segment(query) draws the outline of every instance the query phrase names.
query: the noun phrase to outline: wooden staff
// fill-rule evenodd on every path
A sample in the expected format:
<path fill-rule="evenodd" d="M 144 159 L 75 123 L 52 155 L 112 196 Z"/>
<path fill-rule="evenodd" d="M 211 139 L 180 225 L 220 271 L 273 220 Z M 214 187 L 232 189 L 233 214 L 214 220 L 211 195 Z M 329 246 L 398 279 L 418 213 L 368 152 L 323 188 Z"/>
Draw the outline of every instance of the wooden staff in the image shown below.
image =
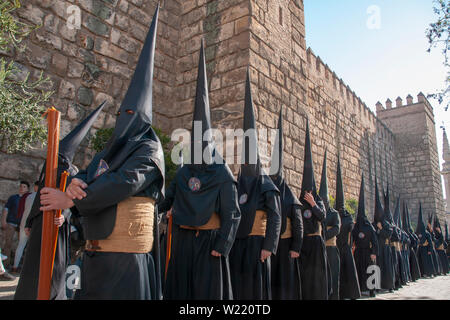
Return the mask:
<path fill-rule="evenodd" d="M 171 214 L 168 220 L 167 242 L 166 255 L 165 274 L 165 279 L 167 278 L 167 274 L 168 266 L 170 260 L 171 252 L 172 233 L 173 218 Z"/>
<path fill-rule="evenodd" d="M 53 270 L 55 255 L 59 230 L 59 228 L 55 225 L 53 225 L 52 234 L 52 257 L 51 261 L 52 261 L 51 269 L 51 274 L 53 274 Z M 60 179 L 60 183 L 59 190 L 63 192 L 65 192 L 67 180 L 69 175 L 68 171 L 64 171 L 61 175 Z M 60 210 L 56 210 L 55 218 L 56 217 L 57 218 L 61 217 L 62 210 L 58 209 Z"/>
<path fill-rule="evenodd" d="M 53 259 L 52 261 L 53 248 L 52 244 L 53 240 L 54 216 L 56 211 L 43 211 L 43 219 L 41 243 L 40 264 L 39 274 L 38 293 L 37 300 L 49 300 L 50 298 L 52 271 Z M 56 188 L 59 144 L 60 122 L 60 112 L 53 107 L 48 109 L 44 115 L 47 115 L 48 129 L 48 140 L 46 164 L 45 187 Z"/>

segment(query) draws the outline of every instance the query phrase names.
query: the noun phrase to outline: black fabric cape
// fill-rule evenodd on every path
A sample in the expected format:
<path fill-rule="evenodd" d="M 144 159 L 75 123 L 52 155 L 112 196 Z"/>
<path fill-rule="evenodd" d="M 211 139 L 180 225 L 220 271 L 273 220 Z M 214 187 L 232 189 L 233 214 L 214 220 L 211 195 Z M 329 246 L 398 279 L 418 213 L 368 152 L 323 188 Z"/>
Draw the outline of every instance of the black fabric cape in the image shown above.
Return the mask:
<path fill-rule="evenodd" d="M 340 256 L 339 249 L 335 246 L 326 246 L 327 258 L 330 268 L 330 273 L 329 275 L 331 278 L 332 293 L 328 300 L 339 300 L 340 274 Z M 338 235 L 340 231 L 341 226 L 341 222 L 339 214 L 335 209 L 329 208 L 327 211 L 327 215 L 325 221 L 325 239 L 326 241 Z"/>
<path fill-rule="evenodd" d="M 346 211 L 344 212 L 340 212 L 341 222 L 341 228 L 337 239 L 337 243 L 340 254 L 341 265 L 340 272 L 340 299 L 357 299 L 361 297 L 361 295 L 355 263 L 352 252 L 352 244 L 353 242 L 351 238 L 352 231 L 354 227 L 354 223 L 351 215 Z"/>
<path fill-rule="evenodd" d="M 277 300 L 301 300 L 301 282 L 299 262 L 299 258 L 293 259 L 290 256 L 290 251 L 300 252 L 303 240 L 303 222 L 301 216 L 300 203 L 291 190 L 283 178 L 278 176 L 277 178 L 272 178 L 276 186 L 280 190 L 281 210 L 281 219 L 282 217 L 280 236 L 286 231 L 286 221 L 288 217 L 291 221 L 292 227 L 292 238 L 280 239 L 279 242 L 276 255 L 271 257 L 271 273 L 272 299 Z"/>
<path fill-rule="evenodd" d="M 445 250 L 444 239 L 444 238 L 443 234 L 436 231 L 436 246 L 437 250 L 436 251 L 438 255 L 439 261 L 441 265 L 442 270 L 442 274 L 445 275 L 449 273 L 449 265 Z M 438 249 L 441 248 L 443 249 Z"/>

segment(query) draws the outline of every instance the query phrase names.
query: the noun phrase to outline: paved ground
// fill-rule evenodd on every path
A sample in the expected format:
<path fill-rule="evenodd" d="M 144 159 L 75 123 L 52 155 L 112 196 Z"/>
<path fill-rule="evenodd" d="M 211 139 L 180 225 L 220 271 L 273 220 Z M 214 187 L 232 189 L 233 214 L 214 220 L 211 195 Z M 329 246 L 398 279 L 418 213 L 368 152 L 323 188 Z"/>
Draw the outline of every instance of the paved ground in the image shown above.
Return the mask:
<path fill-rule="evenodd" d="M 367 300 L 450 300 L 450 275 L 445 276 L 440 276 L 430 279 L 421 279 L 414 283 L 410 283 L 405 286 L 397 291 L 379 294 L 375 298 L 371 298 Z"/>
<path fill-rule="evenodd" d="M 415 283 L 411 283 L 405 286 L 401 289 L 392 293 L 383 293 L 379 294 L 374 298 L 363 298 L 369 300 L 450 300 L 450 275 L 445 276 L 441 276 L 431 279 L 420 279 Z M 13 281 L 0 281 L 0 300 L 12 300 L 19 278 Z"/>

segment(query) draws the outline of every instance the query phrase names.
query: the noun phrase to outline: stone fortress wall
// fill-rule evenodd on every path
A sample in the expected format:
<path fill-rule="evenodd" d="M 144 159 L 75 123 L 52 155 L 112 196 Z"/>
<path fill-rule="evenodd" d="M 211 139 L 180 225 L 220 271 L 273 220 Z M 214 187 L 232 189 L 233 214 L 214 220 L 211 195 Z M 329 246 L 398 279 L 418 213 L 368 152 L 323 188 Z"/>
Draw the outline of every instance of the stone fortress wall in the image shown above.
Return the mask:
<path fill-rule="evenodd" d="M 340 151 L 346 198 L 358 199 L 361 174 L 366 176 L 366 207 L 370 217 L 373 213 L 375 175 L 381 188 L 388 184 L 393 194 L 408 200 L 413 216 L 417 215 L 418 202 L 422 201 L 425 212 L 444 213 L 433 114 L 430 104 L 421 93 L 414 103 L 409 95 L 406 106 L 399 103 L 397 107 L 378 105 L 376 116 L 366 105 L 306 44 L 303 0 L 162 0 L 161 5 L 155 62 L 154 103 L 154 124 L 169 135 L 176 128 L 191 128 L 200 41 L 205 40 L 213 128 L 242 128 L 245 76 L 249 66 L 258 128 L 276 128 L 280 107 L 284 108 L 285 173 L 288 183 L 299 195 L 303 168 L 303 149 L 307 117 L 310 122 L 313 156 L 317 183 L 319 183 L 324 151 L 328 149 L 328 174 L 330 193 L 334 196 L 337 155 Z M 156 5 L 154 0 L 27 0 L 19 11 L 20 18 L 43 26 L 27 41 L 28 49 L 24 54 L 13 52 L 8 57 L 15 59 L 23 72 L 30 71 L 33 75 L 41 70 L 52 79 L 55 92 L 51 102 L 63 113 L 62 130 L 64 134 L 105 99 L 109 104 L 91 131 L 114 125 L 114 115 L 126 91 Z M 36 180 L 44 155 L 42 149 L 23 155 L 8 155 L 0 152 L 0 201 L 4 202 L 9 194 L 16 188 L 18 179 Z M 66 27 L 71 15 L 70 6 L 76 6 L 81 11 L 81 28 L 72 30 Z M 75 160 L 81 168 L 89 162 L 93 154 L 85 142 Z M 238 165 L 231 167 L 236 174 Z M 395 198 L 391 196 L 393 210 Z"/>

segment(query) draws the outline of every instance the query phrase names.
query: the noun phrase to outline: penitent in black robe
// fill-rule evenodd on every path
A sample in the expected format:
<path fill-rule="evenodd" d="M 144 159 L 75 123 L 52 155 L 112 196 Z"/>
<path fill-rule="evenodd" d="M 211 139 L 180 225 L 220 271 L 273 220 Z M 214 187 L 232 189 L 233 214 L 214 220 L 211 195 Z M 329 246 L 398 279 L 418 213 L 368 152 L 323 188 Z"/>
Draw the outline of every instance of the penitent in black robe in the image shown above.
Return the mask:
<path fill-rule="evenodd" d="M 432 246 L 431 242 L 432 240 L 431 236 L 428 231 L 423 232 L 418 234 L 419 239 L 418 258 L 419 265 L 421 272 L 421 277 L 432 277 L 434 274 L 434 268 L 432 256 Z"/>
<path fill-rule="evenodd" d="M 278 246 L 281 226 L 281 207 L 279 195 L 279 191 L 268 176 L 263 174 L 256 177 L 240 175 L 238 181 L 238 189 L 239 203 L 241 211 L 241 220 L 234 244 L 230 253 L 230 259 L 231 279 L 234 298 L 238 300 L 272 300 L 271 283 L 271 257 L 267 258 L 263 263 L 260 259 L 261 253 L 263 249 L 275 254 Z M 257 210 L 263 211 L 267 213 L 267 222 L 265 236 L 255 235 L 250 235 Z"/>
<path fill-rule="evenodd" d="M 354 228 L 352 232 L 352 236 L 355 246 L 354 258 L 357 271 L 360 288 L 361 292 L 366 291 L 370 291 L 367 286 L 367 282 L 369 275 L 368 270 L 369 266 L 376 264 L 376 259 L 374 262 L 371 258 L 371 254 L 372 255 L 378 256 L 378 242 L 376 232 L 372 225 L 367 221 L 367 223 L 362 223 L 358 225 L 358 228 Z"/>
<path fill-rule="evenodd" d="M 322 201 L 319 196 L 316 196 L 316 206 L 312 208 L 306 204 L 301 206 L 304 229 L 304 238 L 302 248 L 300 255 L 300 271 L 302 279 L 302 296 L 303 300 L 327 300 L 329 295 L 328 285 L 327 260 L 326 250 L 322 235 L 318 235 L 308 236 L 318 232 L 320 227 L 325 219 L 325 209 Z"/>
<path fill-rule="evenodd" d="M 352 231 L 354 227 L 353 217 L 346 211 L 344 212 L 340 212 L 341 220 L 341 229 L 337 239 L 338 248 L 340 253 L 341 266 L 340 277 L 340 299 L 357 299 L 361 297 L 361 295 L 355 263 L 352 252 Z"/>
<path fill-rule="evenodd" d="M 281 199 L 282 219 L 280 234 L 281 235 L 286 231 L 286 222 L 289 217 L 292 227 L 292 237 L 279 240 L 277 252 L 271 259 L 272 300 L 301 300 L 301 278 L 300 273 L 299 258 L 292 259 L 289 251 L 300 253 L 303 240 L 303 222 L 301 216 L 300 204 L 297 198 L 295 197 L 283 178 L 278 177 L 274 179 L 275 186 L 280 190 Z"/>
<path fill-rule="evenodd" d="M 390 246 L 389 240 L 393 232 L 393 228 L 391 224 L 386 221 L 382 221 L 382 230 L 380 230 L 375 223 L 374 226 L 378 237 L 379 251 L 379 255 L 377 260 L 377 264 L 380 268 L 381 274 L 381 289 L 389 290 L 393 290 L 395 286 L 395 277 L 393 263 L 392 252 Z"/>
<path fill-rule="evenodd" d="M 444 240 L 443 234 L 436 231 L 436 250 L 440 264 L 442 269 L 442 274 L 446 276 L 449 272 L 449 265 L 446 253 L 445 251 Z"/>
<path fill-rule="evenodd" d="M 164 211 L 172 209 L 173 221 L 172 248 L 164 290 L 164 299 L 169 300 L 228 300 L 233 298 L 231 287 L 228 257 L 232 246 L 240 219 L 240 213 L 237 201 L 237 194 L 236 183 L 227 166 L 222 164 L 215 164 L 211 165 L 186 165 L 180 168 L 166 193 L 166 199 L 159 208 Z M 181 226 L 196 227 L 201 226 L 207 223 L 214 212 L 218 214 L 220 221 L 220 228 L 212 230 L 193 230 L 184 228 Z M 192 179 L 197 179 L 200 183 L 192 189 Z M 215 257 L 210 254 L 214 250 L 221 254 L 221 257 Z"/>
<path fill-rule="evenodd" d="M 415 281 L 421 278 L 421 273 L 417 256 L 418 244 L 418 238 L 416 234 L 412 232 L 408 232 L 408 235 L 411 243 L 409 249 L 409 261 L 411 276 L 411 281 Z"/>
<path fill-rule="evenodd" d="M 96 174 L 100 162 L 103 157 L 103 152 L 96 155 L 86 171 L 82 171 L 74 177 L 86 182 L 88 186 L 85 190 L 87 196 L 81 200 L 74 200 L 75 206 L 72 210 L 77 210 L 81 216 L 83 229 L 87 240 L 98 240 L 107 238 L 114 228 L 117 204 L 130 197 L 147 197 L 151 199 L 159 199 L 161 195 L 161 189 L 163 185 L 163 163 L 161 145 L 152 131 L 153 135 L 149 140 L 145 137 L 137 141 L 129 141 L 118 153 L 109 165 L 109 170 L 98 176 Z M 117 299 L 146 300 L 159 298 L 155 259 L 152 253 L 135 253 L 93 252 L 85 251 L 82 258 L 81 279 L 81 289 L 76 292 L 75 299 Z"/>
<path fill-rule="evenodd" d="M 327 260 L 330 268 L 330 272 L 332 292 L 328 300 L 339 300 L 340 276 L 340 265 L 341 263 L 339 250 L 336 245 L 330 245 L 326 245 Z M 341 222 L 339 214 L 335 209 L 329 208 L 327 211 L 327 215 L 325 221 L 326 228 L 325 233 L 325 240 L 327 241 L 336 237 L 340 233 Z"/>

